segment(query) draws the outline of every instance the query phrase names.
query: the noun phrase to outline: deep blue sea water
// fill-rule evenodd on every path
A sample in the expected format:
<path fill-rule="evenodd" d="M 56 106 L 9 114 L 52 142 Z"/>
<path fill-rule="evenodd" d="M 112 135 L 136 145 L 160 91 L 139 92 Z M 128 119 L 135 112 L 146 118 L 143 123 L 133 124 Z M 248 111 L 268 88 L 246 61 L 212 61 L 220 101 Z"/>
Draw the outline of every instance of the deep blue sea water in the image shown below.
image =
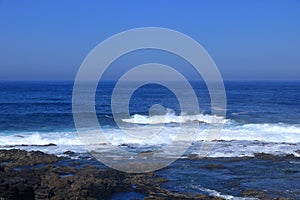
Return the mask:
<path fill-rule="evenodd" d="M 56 131 L 74 128 L 72 113 L 72 96 L 73 82 L 20 82 L 2 81 L 0 84 L 0 132 L 49 131 Z M 292 125 L 300 123 L 300 82 L 281 82 L 277 81 L 243 82 L 231 81 L 233 82 L 225 82 L 227 98 L 227 118 L 243 124 L 249 124 L 253 123 L 262 124 L 266 123 L 271 124 L 283 123 Z M 150 106 L 156 103 L 163 104 L 165 107 L 173 109 L 178 115 L 179 109 L 178 103 L 175 96 L 167 89 L 158 85 L 149 85 L 141 88 L 133 95 L 130 106 L 130 110 L 131 114 L 147 114 Z M 105 115 L 111 115 L 110 103 L 110 99 L 105 97 L 110 96 L 115 82 L 106 82 L 101 85 L 103 94 L 97 94 L 96 103 L 96 108 L 100 122 Z M 203 113 L 209 113 L 210 109 L 210 102 L 209 95 L 204 83 L 192 82 L 199 99 L 200 108 Z M 111 123 L 108 120 L 107 124 Z"/>
<path fill-rule="evenodd" d="M 292 154 L 299 158 L 300 140 L 300 81 L 226 81 L 225 85 L 227 100 L 227 108 L 224 128 L 222 131 L 218 142 L 208 156 L 223 160 L 229 157 L 238 157 L 251 156 L 255 153 L 263 152 L 278 155 Z M 67 150 L 75 151 L 78 159 L 83 159 L 87 152 L 77 136 L 72 113 L 72 98 L 73 82 L 21 82 L 1 81 L 0 86 L 0 148 L 4 149 L 15 148 L 30 150 L 39 150 L 60 155 Z M 236 163 L 226 163 L 231 171 L 216 174 L 208 172 L 196 166 L 202 164 L 195 161 L 182 159 L 176 162 L 166 169 L 158 172 L 172 180 L 164 187 L 178 191 L 194 192 L 207 190 L 209 194 L 218 191 L 224 194 L 239 196 L 239 187 L 234 188 L 230 185 L 216 186 L 218 181 L 231 181 L 242 176 L 246 181 L 240 187 L 244 188 L 262 188 L 270 192 L 282 191 L 287 196 L 289 183 L 293 184 L 292 197 L 300 198 L 300 177 L 299 172 L 285 175 L 280 169 L 286 170 L 299 168 L 299 161 L 290 160 L 279 163 L 260 161 L 251 162 L 247 161 Z M 174 94 L 164 87 L 152 84 L 141 87 L 131 97 L 129 107 L 131 117 L 123 120 L 124 124 L 141 126 L 152 123 L 154 119 L 149 116 L 149 108 L 155 104 L 160 104 L 168 109 L 160 123 L 165 124 L 171 134 L 181 116 L 179 103 Z M 117 145 L 126 145 L 132 147 L 151 148 L 157 144 L 161 144 L 168 136 L 151 140 L 151 144 L 146 142 L 131 141 L 120 135 L 116 122 L 113 118 L 111 107 L 111 96 L 115 82 L 103 82 L 99 84 L 95 107 L 99 122 L 108 132 L 113 143 Z M 193 88 L 198 97 L 200 113 L 186 114 L 184 120 L 197 120 L 204 126 L 212 120 L 210 96 L 204 83 L 200 82 L 191 82 Z M 186 154 L 196 154 L 192 146 Z M 195 146 L 204 138 L 199 137 L 195 139 Z M 43 146 L 51 143 L 57 146 Z M 272 168 L 270 172 L 265 174 L 266 170 Z M 198 173 L 196 174 L 190 173 L 190 170 Z M 244 173 L 238 169 L 245 169 Z M 180 183 L 186 187 L 179 187 Z M 271 181 L 274 188 L 270 187 Z M 279 174 L 281 178 L 275 177 Z M 260 169 L 252 170 L 256 167 Z"/>

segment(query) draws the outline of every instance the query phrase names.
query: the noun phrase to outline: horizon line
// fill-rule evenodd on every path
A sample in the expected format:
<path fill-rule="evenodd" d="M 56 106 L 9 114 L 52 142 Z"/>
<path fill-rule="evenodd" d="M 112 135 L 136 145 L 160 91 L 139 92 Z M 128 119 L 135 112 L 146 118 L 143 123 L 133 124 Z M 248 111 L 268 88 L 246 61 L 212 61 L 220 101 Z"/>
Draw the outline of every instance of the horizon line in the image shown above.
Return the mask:
<path fill-rule="evenodd" d="M 31 80 L 27 79 L 0 79 L 0 82 L 73 82 L 76 80 L 72 79 L 40 79 L 42 80 L 36 79 Z M 223 81 L 230 82 L 236 82 L 234 81 L 240 82 L 244 82 L 242 81 L 249 82 L 255 82 L 253 81 L 260 82 L 258 81 L 267 82 L 275 82 L 282 81 L 291 82 L 300 81 L 300 79 L 223 79 Z M 100 81 L 115 82 L 119 80 L 114 79 L 105 79 Z M 198 80 L 200 79 L 194 80 L 196 79 L 192 79 L 187 81 L 195 81 L 206 82 L 203 80 Z M 177 80 L 164 80 L 166 81 L 175 82 L 179 80 Z M 128 80 L 131 81 L 135 81 L 133 82 L 140 81 L 144 81 L 142 80 Z M 94 80 L 88 80 L 85 82 L 90 82 Z"/>

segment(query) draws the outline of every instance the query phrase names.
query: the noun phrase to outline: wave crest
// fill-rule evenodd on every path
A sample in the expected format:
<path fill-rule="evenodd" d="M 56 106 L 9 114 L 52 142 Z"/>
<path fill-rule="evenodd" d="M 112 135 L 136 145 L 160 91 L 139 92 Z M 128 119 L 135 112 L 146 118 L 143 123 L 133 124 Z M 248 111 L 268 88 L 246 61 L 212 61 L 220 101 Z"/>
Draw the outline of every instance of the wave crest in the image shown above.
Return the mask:
<path fill-rule="evenodd" d="M 194 122 L 196 121 L 200 123 L 205 123 L 209 124 L 216 123 L 225 123 L 227 120 L 225 118 L 214 115 L 199 114 L 189 115 L 184 114 L 180 115 L 176 115 L 173 111 L 168 109 L 168 112 L 164 115 L 154 115 L 150 116 L 137 114 L 132 115 L 129 119 L 122 119 L 123 122 L 137 124 L 141 124 L 145 125 L 150 124 L 158 124 L 179 123 L 185 123 Z"/>

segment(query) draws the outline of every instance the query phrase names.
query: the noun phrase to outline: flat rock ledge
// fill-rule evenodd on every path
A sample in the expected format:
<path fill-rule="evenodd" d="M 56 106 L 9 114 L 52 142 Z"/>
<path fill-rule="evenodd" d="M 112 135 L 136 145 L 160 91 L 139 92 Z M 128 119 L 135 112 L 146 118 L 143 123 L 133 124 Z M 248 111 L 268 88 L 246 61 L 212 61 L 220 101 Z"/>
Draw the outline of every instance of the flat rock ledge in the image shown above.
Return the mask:
<path fill-rule="evenodd" d="M 223 198 L 209 196 L 200 194 L 196 195 L 176 193 L 171 192 L 160 187 L 159 183 L 168 181 L 167 179 L 160 177 L 153 173 L 141 174 L 129 174 L 110 169 L 100 169 L 95 166 L 88 166 L 81 167 L 57 165 L 57 162 L 66 158 L 54 156 L 37 151 L 29 152 L 15 149 L 13 150 L 0 150 L 0 200 L 29 199 L 55 199 L 63 200 L 66 199 L 108 199 L 114 194 L 120 192 L 134 191 L 145 195 L 145 200 L 183 200 L 187 199 L 204 200 L 220 200 Z"/>
<path fill-rule="evenodd" d="M 67 160 L 69 158 L 48 154 L 38 151 L 32 151 L 30 152 L 22 150 L 14 149 L 11 150 L 0 150 L 0 200 L 21 200 L 19 199 L 29 200 L 33 199 L 38 200 L 42 199 L 61 200 L 86 199 L 90 200 L 103 199 L 110 199 L 112 195 L 121 192 L 137 192 L 145 195 L 144 200 L 221 200 L 224 198 L 210 196 L 203 194 L 195 194 L 175 193 L 164 189 L 159 186 L 160 184 L 168 181 L 166 178 L 160 177 L 154 173 L 136 174 L 131 174 L 118 171 L 111 169 L 101 169 L 93 165 L 83 165 L 75 160 Z M 246 190 L 241 192 L 242 196 L 266 200 L 271 200 L 263 191 L 253 190 Z M 292 157 L 290 156 L 280 157 L 261 153 L 256 154 L 254 158 L 245 158 L 248 159 L 266 159 L 276 161 Z M 224 169 L 224 165 L 205 165 L 200 167 L 212 170 Z M 286 200 L 289 198 L 273 198 L 273 200 Z M 66 152 L 67 156 L 74 152 Z M 58 163 L 70 163 L 65 165 Z M 190 160 L 196 159 L 191 156 Z M 295 172 L 286 172 L 290 174 Z"/>

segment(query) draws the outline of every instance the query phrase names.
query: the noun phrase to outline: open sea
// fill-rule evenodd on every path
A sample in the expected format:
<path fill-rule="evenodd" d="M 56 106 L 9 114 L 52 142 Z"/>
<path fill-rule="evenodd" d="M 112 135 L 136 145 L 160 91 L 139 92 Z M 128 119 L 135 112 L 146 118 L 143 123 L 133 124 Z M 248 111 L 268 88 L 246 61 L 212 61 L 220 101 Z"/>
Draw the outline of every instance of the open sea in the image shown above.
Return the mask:
<path fill-rule="evenodd" d="M 227 98 L 227 110 L 226 117 L 222 117 L 211 115 L 211 104 L 209 95 L 205 84 L 201 82 L 191 82 L 198 99 L 200 112 L 191 114 L 187 113 L 180 113 L 180 106 L 173 93 L 165 87 L 153 84 L 145 85 L 132 94 L 129 105 L 130 117 L 119 120 L 128 127 L 141 126 L 152 124 L 164 124 L 165 128 L 163 134 L 146 141 L 141 139 L 131 140 L 122 134 L 112 114 L 110 97 L 116 82 L 101 82 L 95 100 L 95 108 L 99 122 L 106 132 L 110 142 L 123 148 L 151 150 L 166 143 L 173 138 L 174 131 L 179 123 L 188 123 L 192 121 L 199 121 L 199 134 L 194 138 L 193 144 L 181 158 L 166 168 L 156 172 L 170 180 L 162 186 L 176 192 L 205 193 L 230 199 L 248 199 L 240 197 L 241 191 L 247 189 L 260 189 L 272 196 L 284 196 L 294 199 L 300 199 L 300 160 L 296 158 L 285 159 L 277 162 L 261 159 L 241 159 L 235 162 L 227 161 L 233 158 L 253 157 L 257 153 L 265 153 L 283 156 L 291 154 L 300 158 L 300 81 L 226 81 L 225 86 Z M 17 148 L 28 150 L 37 150 L 62 156 L 65 151 L 74 151 L 72 159 L 85 160 L 92 159 L 77 134 L 73 120 L 72 107 L 72 98 L 73 82 L 23 82 L 1 81 L 0 86 L 0 149 L 7 149 Z M 224 121 L 224 127 L 216 144 L 205 160 L 198 160 L 186 159 L 190 155 L 197 154 L 197 146 L 203 142 L 206 125 L 210 124 L 216 118 Z M 155 116 L 150 116 L 148 110 L 154 104 L 160 104 L 167 108 L 165 113 Z M 219 164 L 226 168 L 212 171 L 201 166 L 209 164 Z M 117 195 L 114 199 L 120 199 Z"/>

